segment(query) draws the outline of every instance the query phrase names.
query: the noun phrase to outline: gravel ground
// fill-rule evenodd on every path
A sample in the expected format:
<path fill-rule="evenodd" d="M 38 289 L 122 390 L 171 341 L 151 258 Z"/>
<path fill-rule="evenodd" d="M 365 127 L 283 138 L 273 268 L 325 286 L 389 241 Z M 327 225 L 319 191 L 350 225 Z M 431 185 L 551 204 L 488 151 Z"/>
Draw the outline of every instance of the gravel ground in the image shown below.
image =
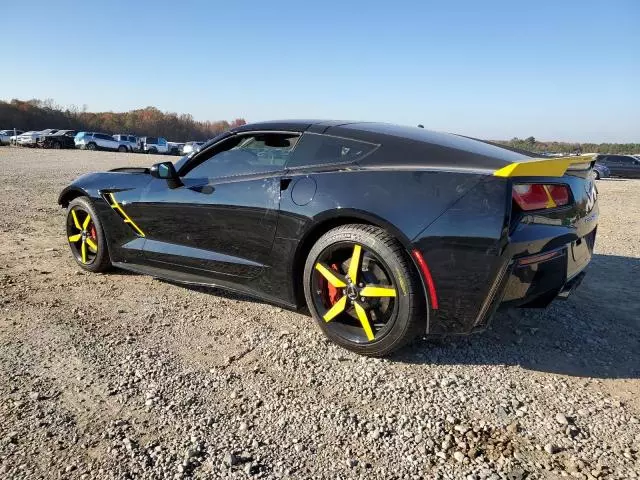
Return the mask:
<path fill-rule="evenodd" d="M 222 291 L 181 287 L 147 277 L 119 272 L 103 275 L 83 273 L 70 258 L 63 231 L 64 212 L 55 204 L 59 190 L 80 173 L 128 165 L 148 165 L 158 158 L 140 155 L 74 151 L 59 152 L 3 147 L 0 156 L 0 478 L 378 478 L 549 479 L 562 477 L 619 479 L 640 478 L 640 180 L 609 180 L 599 181 L 601 216 L 594 260 L 580 289 L 567 302 L 558 302 L 546 311 L 517 311 L 500 314 L 487 332 L 469 337 L 421 340 L 388 360 L 364 359 L 327 343 L 309 317 Z"/>

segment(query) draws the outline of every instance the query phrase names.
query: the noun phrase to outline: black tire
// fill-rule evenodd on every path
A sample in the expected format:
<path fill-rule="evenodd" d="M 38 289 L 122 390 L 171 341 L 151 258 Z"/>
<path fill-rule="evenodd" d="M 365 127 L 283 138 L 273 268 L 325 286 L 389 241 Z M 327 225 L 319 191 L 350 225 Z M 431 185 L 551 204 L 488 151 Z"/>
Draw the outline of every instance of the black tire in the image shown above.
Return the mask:
<path fill-rule="evenodd" d="M 600 179 L 600 173 L 596 170 L 594 170 L 595 174 L 595 179 L 598 180 Z"/>
<path fill-rule="evenodd" d="M 127 147 L 123 145 L 120 145 L 118 148 L 118 152 L 122 152 L 123 153 L 128 151 Z"/>
<path fill-rule="evenodd" d="M 153 148 L 149 148 L 147 152 L 149 153 L 147 154 L 157 154 L 158 152 L 156 148 L 152 147 Z"/>
<path fill-rule="evenodd" d="M 92 143 L 87 144 L 86 149 L 89 150 L 93 151 L 97 150 L 97 145 L 95 143 L 91 142 Z"/>
<path fill-rule="evenodd" d="M 67 209 L 66 226 L 66 230 L 67 240 L 71 250 L 73 257 L 82 269 L 92 272 L 103 272 L 111 268 L 111 264 L 108 246 L 102 225 L 96 211 L 88 197 L 82 196 L 74 199 L 70 202 Z M 93 243 L 97 243 L 97 252 L 90 251 L 90 247 L 85 244 L 86 252 L 86 257 L 83 262 L 82 253 L 82 245 L 85 241 L 85 237 L 93 239 Z M 76 214 L 80 227 L 84 227 L 83 222 L 86 218 L 87 212 L 90 216 L 90 223 L 83 229 L 78 229 L 74 220 L 72 210 Z M 80 240 L 72 241 L 72 236 L 77 236 L 79 233 L 81 236 Z M 87 231 L 90 227 L 95 227 L 95 232 Z M 90 237 L 89 233 L 96 234 Z"/>
<path fill-rule="evenodd" d="M 53 141 L 52 148 L 55 149 L 61 149 L 62 147 L 60 142 L 55 141 L 54 143 Z"/>
<path fill-rule="evenodd" d="M 305 297 L 309 309 L 326 336 L 335 343 L 359 354 L 378 357 L 387 355 L 411 342 L 417 335 L 426 322 L 424 297 L 418 275 L 402 245 L 384 230 L 374 226 L 358 224 L 351 224 L 334 228 L 322 236 L 312 248 L 306 261 L 303 275 Z M 324 297 L 319 288 L 317 265 L 331 252 L 347 249 L 349 245 L 354 246 L 359 245 L 362 257 L 368 256 L 367 273 L 370 274 L 371 264 L 379 266 L 395 291 L 392 299 L 387 300 L 388 312 L 386 322 L 378 326 L 372 321 L 369 326 L 374 335 L 366 334 L 367 338 L 361 339 L 342 332 L 346 329 L 352 331 L 358 327 L 353 325 L 353 310 L 357 312 L 356 303 L 372 308 L 367 304 L 371 299 L 362 297 L 362 287 L 368 283 L 356 279 L 356 283 L 351 283 L 349 276 L 343 277 L 349 284 L 342 292 L 340 299 L 328 305 L 321 305 Z M 342 297 L 347 297 L 345 310 L 329 321 L 324 320 L 320 310 L 325 309 L 323 314 L 328 315 L 326 308 L 341 302 Z M 364 278 L 366 272 L 359 267 L 357 276 Z M 366 317 L 373 318 L 369 312 Z M 334 273 L 343 273 L 335 269 Z M 352 325 L 345 326 L 345 322 Z"/>

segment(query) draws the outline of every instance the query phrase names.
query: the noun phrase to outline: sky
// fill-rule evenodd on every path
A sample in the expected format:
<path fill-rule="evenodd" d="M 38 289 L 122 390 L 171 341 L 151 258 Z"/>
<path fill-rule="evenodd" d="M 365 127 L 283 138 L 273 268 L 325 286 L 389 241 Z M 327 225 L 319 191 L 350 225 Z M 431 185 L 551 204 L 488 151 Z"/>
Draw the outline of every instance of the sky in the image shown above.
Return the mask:
<path fill-rule="evenodd" d="M 124 111 L 153 105 L 164 111 L 192 114 L 196 120 L 232 120 L 239 117 L 251 121 L 290 118 L 315 118 L 384 121 L 491 139 L 534 136 L 538 139 L 590 142 L 640 142 L 640 0 L 535 0 L 362 1 L 358 0 L 238 1 L 139 1 L 80 2 L 31 0 L 27 3 L 3 1 L 0 43 L 5 47 L 0 64 L 0 100 L 50 98 L 60 105 L 86 105 L 89 111 Z"/>

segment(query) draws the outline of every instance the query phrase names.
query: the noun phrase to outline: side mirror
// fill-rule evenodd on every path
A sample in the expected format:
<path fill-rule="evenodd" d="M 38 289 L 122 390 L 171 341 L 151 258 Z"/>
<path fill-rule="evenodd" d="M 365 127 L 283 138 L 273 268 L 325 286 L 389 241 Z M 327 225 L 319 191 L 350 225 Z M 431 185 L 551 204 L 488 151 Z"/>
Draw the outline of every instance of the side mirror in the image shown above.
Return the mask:
<path fill-rule="evenodd" d="M 150 173 L 152 177 L 166 180 L 170 188 L 176 188 L 182 185 L 174 166 L 172 162 L 168 161 L 154 164 L 150 169 Z"/>

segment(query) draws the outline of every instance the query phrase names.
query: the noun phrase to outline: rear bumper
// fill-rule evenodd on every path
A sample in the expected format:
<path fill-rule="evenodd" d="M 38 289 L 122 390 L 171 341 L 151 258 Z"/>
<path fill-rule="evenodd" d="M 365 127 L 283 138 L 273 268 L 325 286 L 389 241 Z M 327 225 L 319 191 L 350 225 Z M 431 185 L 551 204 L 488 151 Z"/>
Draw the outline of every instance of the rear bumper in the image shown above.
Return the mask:
<path fill-rule="evenodd" d="M 557 297 L 566 298 L 578 287 L 585 275 L 584 270 L 591 260 L 596 233 L 594 229 L 583 237 L 562 247 L 535 255 L 523 256 L 513 260 L 509 264 L 507 277 L 500 295 L 499 307 L 522 307 L 543 308 L 547 306 Z"/>

